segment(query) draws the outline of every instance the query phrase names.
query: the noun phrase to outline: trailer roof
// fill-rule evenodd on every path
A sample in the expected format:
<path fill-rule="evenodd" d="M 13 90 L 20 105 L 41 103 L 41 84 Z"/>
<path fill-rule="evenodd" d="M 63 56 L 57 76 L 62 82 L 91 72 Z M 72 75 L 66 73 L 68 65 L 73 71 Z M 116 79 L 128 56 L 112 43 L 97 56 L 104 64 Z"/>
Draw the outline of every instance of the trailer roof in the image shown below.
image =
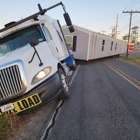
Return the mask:
<path fill-rule="evenodd" d="M 102 36 L 109 37 L 115 39 L 117 38 L 115 38 L 111 37 L 107 35 L 103 34 L 99 32 L 96 32 L 92 30 L 82 27 L 81 27 L 77 25 L 73 24 L 74 27 L 80 29 L 82 31 L 88 32 L 89 34 L 89 32 L 97 34 Z M 67 25 L 63 25 L 62 28 L 64 29 L 69 27 Z M 116 39 L 118 40 L 120 40 L 120 39 Z"/>

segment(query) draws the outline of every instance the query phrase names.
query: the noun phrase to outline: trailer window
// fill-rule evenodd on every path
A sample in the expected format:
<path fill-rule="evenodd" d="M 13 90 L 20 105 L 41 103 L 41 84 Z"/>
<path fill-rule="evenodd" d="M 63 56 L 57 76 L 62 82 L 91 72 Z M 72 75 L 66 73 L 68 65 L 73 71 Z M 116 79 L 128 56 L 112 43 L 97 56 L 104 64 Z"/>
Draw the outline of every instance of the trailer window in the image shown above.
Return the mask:
<path fill-rule="evenodd" d="M 77 38 L 77 36 L 73 36 L 73 47 L 72 51 L 76 51 Z"/>
<path fill-rule="evenodd" d="M 105 45 L 105 40 L 103 40 L 102 43 L 102 45 Z"/>
<path fill-rule="evenodd" d="M 103 40 L 102 43 L 102 51 L 104 51 L 105 40 Z"/>
<path fill-rule="evenodd" d="M 35 37 L 37 38 L 39 42 L 43 42 L 45 39 L 43 34 L 39 25 L 33 25 L 35 26 L 31 26 L 18 31 L 11 34 L 5 37 L 0 39 L 0 56 L 2 56 L 6 54 L 7 53 L 12 51 L 23 47 L 29 44 L 28 41 L 31 37 Z"/>
<path fill-rule="evenodd" d="M 112 52 L 113 44 L 113 40 L 111 43 L 111 49 L 110 49 Z"/>
<path fill-rule="evenodd" d="M 117 50 L 117 43 L 116 41 L 115 50 Z"/>
<path fill-rule="evenodd" d="M 104 51 L 104 46 L 102 46 L 102 51 Z"/>

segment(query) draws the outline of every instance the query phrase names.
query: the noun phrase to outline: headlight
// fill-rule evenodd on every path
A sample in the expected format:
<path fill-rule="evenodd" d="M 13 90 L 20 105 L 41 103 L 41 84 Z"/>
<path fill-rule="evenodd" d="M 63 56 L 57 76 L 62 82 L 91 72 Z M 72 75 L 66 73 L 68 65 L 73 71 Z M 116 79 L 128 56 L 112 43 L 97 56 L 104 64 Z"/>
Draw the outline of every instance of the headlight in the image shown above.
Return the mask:
<path fill-rule="evenodd" d="M 31 84 L 33 85 L 34 84 L 38 82 L 47 76 L 51 71 L 51 67 L 48 67 L 44 69 L 37 73 L 34 77 Z"/>

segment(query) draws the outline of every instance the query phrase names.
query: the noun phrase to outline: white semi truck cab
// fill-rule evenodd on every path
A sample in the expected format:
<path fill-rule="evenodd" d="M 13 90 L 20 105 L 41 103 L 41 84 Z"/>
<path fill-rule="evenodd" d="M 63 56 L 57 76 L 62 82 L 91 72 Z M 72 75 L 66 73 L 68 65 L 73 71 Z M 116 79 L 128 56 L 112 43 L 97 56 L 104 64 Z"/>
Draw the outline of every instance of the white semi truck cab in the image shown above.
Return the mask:
<path fill-rule="evenodd" d="M 44 14 L 49 10 L 57 6 L 62 5 L 64 12 L 64 17 L 71 33 L 74 31 L 70 18 L 62 2 L 61 2 L 46 9 L 41 8 L 40 4 L 38 4 L 39 12 L 32 15 L 26 18 L 16 22 L 11 22 L 5 25 L 5 28 L 0 30 L 0 117 L 6 113 L 11 113 L 15 114 L 19 113 L 23 113 L 28 110 L 34 109 L 51 101 L 59 96 L 63 99 L 69 98 L 70 94 L 67 76 L 70 68 L 74 68 L 75 66 L 73 55 L 70 55 L 64 36 L 62 32 L 60 24 L 58 20 L 53 19 Z"/>

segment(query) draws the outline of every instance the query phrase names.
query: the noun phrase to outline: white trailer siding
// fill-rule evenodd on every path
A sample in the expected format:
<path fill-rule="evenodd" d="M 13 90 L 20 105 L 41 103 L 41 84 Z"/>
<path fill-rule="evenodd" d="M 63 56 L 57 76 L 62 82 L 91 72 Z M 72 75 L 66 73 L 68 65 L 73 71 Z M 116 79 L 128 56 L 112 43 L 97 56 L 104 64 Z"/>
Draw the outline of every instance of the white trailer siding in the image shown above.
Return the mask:
<path fill-rule="evenodd" d="M 87 43 L 89 43 L 88 48 L 89 48 L 88 51 L 87 60 L 90 60 L 94 58 L 95 56 L 96 48 L 97 38 L 97 34 L 96 34 L 92 32 L 90 32 L 89 42 Z"/>
<path fill-rule="evenodd" d="M 89 39 L 89 34 L 81 31 L 79 30 L 78 29 L 76 34 L 77 36 L 77 40 L 80 39 L 80 41 L 77 41 L 76 51 L 71 52 L 74 54 L 74 55 L 76 59 L 82 59 L 86 60 L 87 59 L 88 49 L 87 50 L 88 46 L 87 48 Z M 84 55 L 81 55 L 82 54 Z"/>
<path fill-rule="evenodd" d="M 97 35 L 97 40 L 95 52 L 95 55 L 93 59 L 104 57 L 109 56 L 120 54 L 122 46 L 122 41 L 117 40 L 113 38 L 108 37 L 100 35 Z M 104 39 L 104 44 L 102 44 L 103 42 Z"/>
<path fill-rule="evenodd" d="M 75 28 L 75 33 L 70 33 L 68 29 L 68 28 L 63 29 L 62 27 L 62 29 L 65 36 L 69 35 L 67 36 L 75 36 L 75 35 L 77 36 L 77 40 L 80 40 L 78 41 L 77 42 L 76 47 L 76 51 L 74 51 L 70 50 L 70 54 L 71 53 L 74 55 L 75 59 L 79 59 L 86 60 L 87 58 L 88 51 L 87 47 L 88 49 L 89 34 L 88 32 L 83 30 L 84 31 L 79 30 Z"/>
<path fill-rule="evenodd" d="M 85 29 L 76 25 L 74 25 L 75 29 L 75 32 L 72 34 L 71 34 L 68 32 L 68 28 L 65 26 L 62 27 L 64 35 L 67 36 L 72 35 L 70 36 L 77 36 L 77 38 L 76 51 L 72 51 L 70 52 L 74 55 L 75 59 L 88 60 L 90 60 L 104 57 L 116 55 L 123 53 L 126 53 L 127 47 L 126 43 L 122 41 L 105 35 L 91 31 L 92 30 Z"/>

